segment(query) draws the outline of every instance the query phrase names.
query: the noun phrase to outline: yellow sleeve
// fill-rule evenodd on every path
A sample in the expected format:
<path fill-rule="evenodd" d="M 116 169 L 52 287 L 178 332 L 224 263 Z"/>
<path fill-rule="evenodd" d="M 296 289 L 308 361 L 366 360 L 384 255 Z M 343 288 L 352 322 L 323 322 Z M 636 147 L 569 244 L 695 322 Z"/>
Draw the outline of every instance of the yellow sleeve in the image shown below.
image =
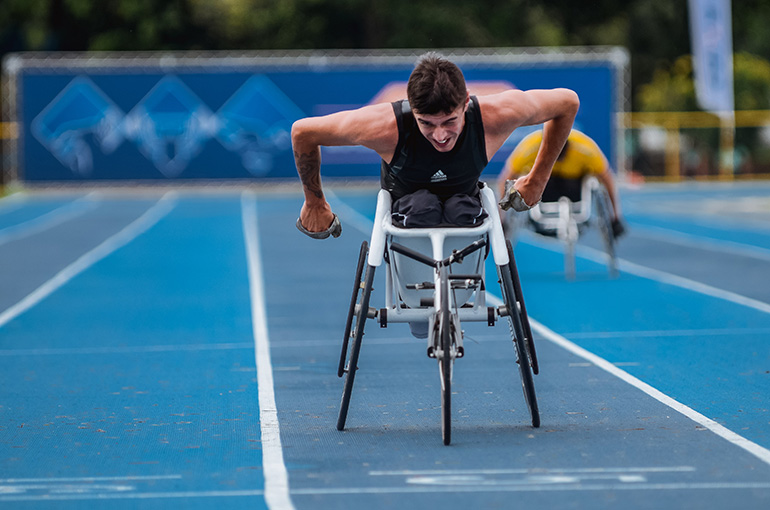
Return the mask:
<path fill-rule="evenodd" d="M 506 173 L 510 176 L 519 175 L 523 175 L 529 172 L 534 164 L 540 145 L 542 138 L 542 131 L 537 131 L 528 135 L 520 142 L 506 161 L 505 166 Z"/>

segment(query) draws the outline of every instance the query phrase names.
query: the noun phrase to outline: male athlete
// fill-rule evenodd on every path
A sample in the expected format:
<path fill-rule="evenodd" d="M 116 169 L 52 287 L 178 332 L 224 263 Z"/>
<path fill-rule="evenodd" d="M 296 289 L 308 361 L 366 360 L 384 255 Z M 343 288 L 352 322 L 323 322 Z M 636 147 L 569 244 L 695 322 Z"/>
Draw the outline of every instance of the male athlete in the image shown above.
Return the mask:
<path fill-rule="evenodd" d="M 477 97 L 469 95 L 462 72 L 455 64 L 432 52 L 420 57 L 407 83 L 407 101 L 376 104 L 323 116 L 300 119 L 292 126 L 292 141 L 296 167 L 304 188 L 305 199 L 297 224 L 298 229 L 311 237 L 320 239 L 340 236 L 341 227 L 324 196 L 320 178 L 321 146 L 361 145 L 375 151 L 382 159 L 380 184 L 392 194 L 394 212 L 406 211 L 422 216 L 421 227 L 435 220 L 423 214 L 428 209 L 434 209 L 438 199 L 439 222 L 464 224 L 468 215 L 451 213 L 459 211 L 467 212 L 468 201 L 478 201 L 478 178 L 491 158 L 516 128 L 527 125 L 543 124 L 543 139 L 530 172 L 517 180 L 501 201 L 501 207 L 525 210 L 539 202 L 552 168 L 566 141 L 579 106 L 577 94 L 569 89 L 531 90 L 513 90 Z"/>
<path fill-rule="evenodd" d="M 565 196 L 574 202 L 580 201 L 583 177 L 594 175 L 607 191 L 612 205 L 613 213 L 612 227 L 614 236 L 617 238 L 625 232 L 612 171 L 607 159 L 594 140 L 578 130 L 571 130 L 564 147 L 553 166 L 551 176 L 541 199 L 545 202 L 557 202 L 561 196 Z M 505 192 L 506 182 L 520 175 L 526 175 L 534 166 L 544 135 L 542 131 L 535 131 L 521 140 L 506 161 L 498 179 L 498 190 L 501 195 Z"/>

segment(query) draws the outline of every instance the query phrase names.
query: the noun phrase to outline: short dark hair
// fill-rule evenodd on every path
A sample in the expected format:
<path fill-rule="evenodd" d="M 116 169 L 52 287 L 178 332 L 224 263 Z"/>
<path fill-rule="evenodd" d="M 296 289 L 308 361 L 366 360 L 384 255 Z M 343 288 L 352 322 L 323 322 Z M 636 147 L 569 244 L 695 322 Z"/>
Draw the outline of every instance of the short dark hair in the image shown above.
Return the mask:
<path fill-rule="evenodd" d="M 429 115 L 450 113 L 466 101 L 467 91 L 464 76 L 457 65 L 433 52 L 421 56 L 409 78 L 407 86 L 407 96 L 412 110 L 418 113 Z"/>

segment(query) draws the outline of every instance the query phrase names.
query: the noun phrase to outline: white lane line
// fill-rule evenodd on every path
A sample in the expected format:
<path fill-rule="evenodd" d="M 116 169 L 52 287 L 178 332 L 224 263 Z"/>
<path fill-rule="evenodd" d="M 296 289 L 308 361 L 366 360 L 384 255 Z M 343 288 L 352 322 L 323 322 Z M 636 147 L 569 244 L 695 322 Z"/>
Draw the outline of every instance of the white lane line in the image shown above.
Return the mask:
<path fill-rule="evenodd" d="M 370 471 L 368 475 L 375 476 L 427 476 L 460 475 L 470 475 L 474 474 L 483 475 L 524 474 L 542 475 L 547 474 L 604 474 L 649 473 L 690 472 L 697 471 L 694 466 L 674 466 L 670 467 L 654 466 L 652 467 L 621 467 L 613 468 L 607 467 L 585 468 L 539 468 L 517 469 L 500 469 L 436 470 L 404 470 L 382 471 Z"/>
<path fill-rule="evenodd" d="M 462 486 L 453 484 L 436 486 L 376 487 L 364 487 L 301 489 L 297 489 L 292 492 L 298 495 L 332 495 L 355 494 L 408 494 L 431 493 L 466 493 L 495 492 L 551 492 L 555 491 L 574 492 L 653 490 L 653 491 L 666 490 L 770 490 L 770 482 L 735 482 L 731 483 L 709 482 L 683 483 L 625 483 L 603 484 L 571 483 L 539 483 L 525 484 L 471 485 Z"/>
<path fill-rule="evenodd" d="M 578 346 L 530 317 L 530 323 L 534 330 L 553 343 L 584 359 L 629 384 L 709 430 L 736 446 L 740 447 L 765 463 L 770 464 L 770 451 L 737 434 L 729 429 L 668 396 L 650 385 L 633 376 L 604 359 Z"/>
<path fill-rule="evenodd" d="M 16 209 L 20 207 L 28 198 L 26 194 L 20 192 L 16 192 L 9 195 L 0 198 L 0 214 L 6 213 Z"/>
<path fill-rule="evenodd" d="M 619 258 L 618 263 L 619 270 L 638 276 L 699 293 L 744 306 L 766 313 L 770 313 L 770 304 L 686 278 L 662 271 L 644 266 Z M 535 238 L 536 234 L 523 232 L 521 241 L 531 245 L 557 253 L 563 253 L 560 241 L 547 239 L 540 240 Z M 576 250 L 576 255 L 601 264 L 605 264 L 607 259 L 605 252 L 579 244 Z"/>
<path fill-rule="evenodd" d="M 755 258 L 764 261 L 770 261 L 770 250 L 757 246 L 726 240 L 720 240 L 696 235 L 656 226 L 642 225 L 634 223 L 632 229 L 635 236 L 667 242 L 673 244 L 707 250 L 723 252 L 732 255 Z"/>
<path fill-rule="evenodd" d="M 770 332 L 770 328 L 737 328 L 729 329 L 686 329 L 676 330 L 677 329 L 666 330 L 607 331 L 583 332 L 575 332 L 563 333 L 563 336 L 573 339 L 583 338 L 594 339 L 633 338 L 650 337 L 654 338 L 663 337 L 683 337 L 726 336 L 766 335 Z"/>
<path fill-rule="evenodd" d="M 255 354 L 256 360 L 262 453 L 263 457 L 263 474 L 265 481 L 264 498 L 270 510 L 295 510 L 289 494 L 288 475 L 283 456 L 274 390 L 274 383 L 267 324 L 266 303 L 264 294 L 263 269 L 261 260 L 256 207 L 256 195 L 252 192 L 244 192 L 241 196 L 243 229 L 247 255 Z"/>
<path fill-rule="evenodd" d="M 170 192 L 163 196 L 160 200 L 137 219 L 90 251 L 80 257 L 20 301 L 0 314 L 0 328 L 41 301 L 76 276 L 91 266 L 125 245 L 152 227 L 163 217 L 171 211 L 175 204 L 176 193 Z"/>
<path fill-rule="evenodd" d="M 353 208 L 349 206 L 337 197 L 337 195 L 330 189 L 326 189 L 324 193 L 330 205 L 340 218 L 344 218 L 346 224 L 351 226 L 370 237 L 373 227 L 373 221 Z"/>
<path fill-rule="evenodd" d="M 40 216 L 15 225 L 0 229 L 0 245 L 13 241 L 34 235 L 54 227 L 79 216 L 96 207 L 99 195 L 99 192 L 92 192 L 87 195 L 53 210 Z"/>
<path fill-rule="evenodd" d="M 328 487 L 293 489 L 292 494 L 306 496 L 353 495 L 473 493 L 518 492 L 562 492 L 663 491 L 736 490 L 742 491 L 751 490 L 763 491 L 770 490 L 770 482 L 687 482 L 657 483 L 635 482 L 631 480 L 626 482 L 614 483 L 590 483 L 576 482 L 560 483 L 555 481 L 523 484 L 504 483 L 481 485 L 477 484 L 471 485 L 419 485 L 386 487 Z M 154 492 L 110 492 L 82 494 L 4 495 L 0 494 L 0 502 L 19 501 L 111 500 L 124 499 L 177 499 L 264 496 L 264 490 L 225 490 L 220 491 Z M 762 498 L 761 494 L 755 497 Z"/>

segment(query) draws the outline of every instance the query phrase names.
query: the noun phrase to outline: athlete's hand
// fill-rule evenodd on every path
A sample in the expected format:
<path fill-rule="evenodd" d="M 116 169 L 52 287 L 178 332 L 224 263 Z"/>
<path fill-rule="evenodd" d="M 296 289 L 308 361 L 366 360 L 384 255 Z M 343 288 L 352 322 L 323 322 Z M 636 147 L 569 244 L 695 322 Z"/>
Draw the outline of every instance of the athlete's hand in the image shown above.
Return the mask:
<path fill-rule="evenodd" d="M 543 188 L 533 184 L 525 176 L 512 181 L 506 181 L 506 191 L 502 198 L 498 204 L 504 211 L 512 208 L 516 211 L 521 212 L 527 211 L 539 203 L 543 192 Z"/>
<path fill-rule="evenodd" d="M 303 233 L 314 239 L 324 239 L 330 236 L 335 237 L 340 237 L 342 229 L 338 217 L 332 212 L 328 203 L 324 201 L 323 205 L 311 207 L 306 203 L 303 206 L 296 224 L 297 228 Z"/>
<path fill-rule="evenodd" d="M 626 229 L 624 224 L 621 219 L 617 218 L 612 221 L 611 226 L 613 233 L 613 237 L 617 239 L 625 233 Z"/>

